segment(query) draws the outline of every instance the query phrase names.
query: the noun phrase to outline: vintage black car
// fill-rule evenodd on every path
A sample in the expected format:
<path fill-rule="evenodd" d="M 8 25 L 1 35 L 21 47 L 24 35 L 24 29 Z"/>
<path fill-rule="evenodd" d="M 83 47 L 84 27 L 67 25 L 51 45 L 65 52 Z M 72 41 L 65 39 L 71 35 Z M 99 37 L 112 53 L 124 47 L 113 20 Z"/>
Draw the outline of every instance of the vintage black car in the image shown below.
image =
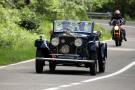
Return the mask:
<path fill-rule="evenodd" d="M 53 70 L 54 72 L 57 65 L 69 66 L 73 66 L 90 68 L 90 75 L 96 75 L 97 71 L 97 67 L 99 67 L 99 72 L 104 72 L 105 70 L 105 66 L 107 55 L 107 44 L 105 43 L 100 42 L 100 38 L 101 34 L 102 33 L 94 31 L 94 23 L 89 21 L 81 21 L 63 20 L 55 20 L 53 24 L 53 30 L 51 34 L 50 42 L 46 41 L 47 40 L 42 39 L 42 35 L 38 40 L 35 41 L 35 46 L 37 47 L 36 54 L 35 68 L 37 73 L 42 73 L 43 71 L 43 66 L 45 66 L 45 62 L 48 61 L 49 63 L 49 68 L 52 73 Z"/>

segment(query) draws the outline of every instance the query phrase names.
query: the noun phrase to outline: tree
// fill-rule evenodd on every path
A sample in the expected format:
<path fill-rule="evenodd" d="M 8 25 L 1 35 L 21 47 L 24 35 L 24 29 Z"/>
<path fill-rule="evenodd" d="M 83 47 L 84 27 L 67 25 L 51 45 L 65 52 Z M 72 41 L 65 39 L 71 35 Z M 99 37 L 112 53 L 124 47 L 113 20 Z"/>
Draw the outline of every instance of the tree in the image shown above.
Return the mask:
<path fill-rule="evenodd" d="M 31 1 L 29 0 L 24 0 L 24 3 L 27 5 L 29 5 Z"/>

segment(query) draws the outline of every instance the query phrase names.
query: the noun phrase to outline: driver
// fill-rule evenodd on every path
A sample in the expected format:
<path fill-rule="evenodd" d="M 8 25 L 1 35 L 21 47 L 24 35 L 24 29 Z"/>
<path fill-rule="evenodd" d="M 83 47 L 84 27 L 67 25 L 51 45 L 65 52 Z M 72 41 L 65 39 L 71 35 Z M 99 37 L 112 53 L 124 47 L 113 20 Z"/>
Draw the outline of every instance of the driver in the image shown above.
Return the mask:
<path fill-rule="evenodd" d="M 121 20 L 121 25 L 120 27 L 122 31 L 123 37 L 124 40 L 127 41 L 126 36 L 126 32 L 124 28 L 121 26 L 124 25 L 125 23 L 124 17 L 123 19 L 119 10 L 115 10 L 113 17 L 112 16 L 110 24 L 113 25 L 111 22 L 115 19 L 117 20 Z M 111 32 L 112 36 L 113 36 L 113 29 Z M 114 37 L 112 37 L 113 38 L 114 40 Z"/>
<path fill-rule="evenodd" d="M 70 25 L 70 22 L 66 21 L 63 21 L 62 24 L 62 28 L 64 31 L 68 29 L 69 29 Z"/>

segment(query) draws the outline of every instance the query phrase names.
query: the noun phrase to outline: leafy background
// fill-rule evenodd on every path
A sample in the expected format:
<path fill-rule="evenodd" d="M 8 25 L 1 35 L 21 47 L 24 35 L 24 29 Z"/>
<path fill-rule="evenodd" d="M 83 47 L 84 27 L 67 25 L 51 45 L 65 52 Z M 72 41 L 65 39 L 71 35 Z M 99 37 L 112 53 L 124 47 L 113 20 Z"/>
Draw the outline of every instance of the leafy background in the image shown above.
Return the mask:
<path fill-rule="evenodd" d="M 40 34 L 46 35 L 45 36 L 48 40 L 49 38 L 49 33 L 51 29 L 52 31 L 52 21 L 56 19 L 65 19 L 86 20 L 90 20 L 90 19 L 87 14 L 87 12 L 96 12 L 94 11 L 101 12 L 112 12 L 115 10 L 116 6 L 115 0 L 0 0 L 0 65 L 3 65 L 20 61 L 32 58 L 35 56 L 35 52 L 34 43 L 35 39 L 37 39 Z M 135 9 L 135 1 L 133 0 L 119 0 L 120 5 L 120 9 L 122 12 L 124 17 L 128 19 L 134 19 L 135 13 L 135 12 L 132 11 Z M 106 31 L 102 26 L 96 25 L 95 29 L 97 30 L 101 30 L 103 33 L 103 38 L 101 39 L 105 39 L 110 38 L 110 34 L 107 34 L 110 32 Z"/>

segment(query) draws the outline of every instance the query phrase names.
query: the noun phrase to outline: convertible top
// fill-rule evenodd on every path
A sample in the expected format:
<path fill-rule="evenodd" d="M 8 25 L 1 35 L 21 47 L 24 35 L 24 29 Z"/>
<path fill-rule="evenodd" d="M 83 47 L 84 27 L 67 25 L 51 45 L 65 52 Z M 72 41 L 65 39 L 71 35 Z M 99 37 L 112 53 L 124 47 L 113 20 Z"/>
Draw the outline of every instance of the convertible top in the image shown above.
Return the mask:
<path fill-rule="evenodd" d="M 79 32 L 77 33 L 81 32 L 88 33 L 93 33 L 94 26 L 94 22 L 88 21 L 83 21 L 69 20 L 55 20 L 54 23 L 54 32 L 61 32 L 69 30 L 72 32 L 77 32 L 75 33 Z"/>

